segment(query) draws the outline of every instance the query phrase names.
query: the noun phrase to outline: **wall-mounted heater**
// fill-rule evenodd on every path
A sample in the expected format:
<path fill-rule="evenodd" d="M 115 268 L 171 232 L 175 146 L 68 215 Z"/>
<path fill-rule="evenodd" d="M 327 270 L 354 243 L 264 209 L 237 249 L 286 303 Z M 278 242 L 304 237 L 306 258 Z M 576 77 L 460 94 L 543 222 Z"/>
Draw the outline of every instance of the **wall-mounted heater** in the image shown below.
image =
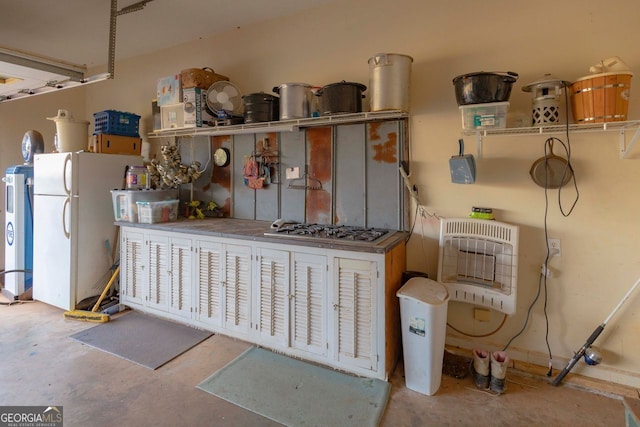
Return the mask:
<path fill-rule="evenodd" d="M 519 227 L 491 220 L 464 218 L 441 219 L 439 258 L 438 281 L 446 286 L 449 290 L 451 300 L 464 302 L 479 306 L 483 306 L 510 315 L 515 313 L 516 305 L 518 254 L 518 243 Z"/>

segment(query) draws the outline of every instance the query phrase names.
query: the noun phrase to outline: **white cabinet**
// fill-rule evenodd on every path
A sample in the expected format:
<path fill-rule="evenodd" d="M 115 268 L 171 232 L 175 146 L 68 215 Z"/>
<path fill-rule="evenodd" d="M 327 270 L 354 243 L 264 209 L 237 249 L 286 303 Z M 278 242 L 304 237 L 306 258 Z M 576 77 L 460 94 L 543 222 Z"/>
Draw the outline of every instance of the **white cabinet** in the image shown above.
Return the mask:
<path fill-rule="evenodd" d="M 153 312 L 168 313 L 173 317 L 190 318 L 192 305 L 191 297 L 192 287 L 192 251 L 190 239 L 174 236 L 169 233 L 155 232 L 142 232 L 138 230 L 125 228 L 122 232 L 121 245 L 121 302 L 139 307 L 144 307 Z"/>
<path fill-rule="evenodd" d="M 190 239 L 182 238 L 170 237 L 169 242 L 169 246 L 170 262 L 168 271 L 169 285 L 169 312 L 176 315 L 187 318 L 191 318 L 192 306 L 192 275 L 193 271 L 192 264 L 192 244 Z"/>
<path fill-rule="evenodd" d="M 257 247 L 256 276 L 256 300 L 254 314 L 256 321 L 255 327 L 260 340 L 266 344 L 288 347 L 289 343 L 290 284 L 289 275 L 290 265 L 288 251 L 263 248 Z"/>
<path fill-rule="evenodd" d="M 317 255 L 284 250 L 277 250 L 257 247 L 256 298 L 254 315 L 256 320 L 256 330 L 261 343 L 284 349 L 292 348 L 317 355 L 324 355 L 328 344 L 327 337 L 327 282 L 326 278 L 327 264 L 326 256 Z"/>
<path fill-rule="evenodd" d="M 335 258 L 334 263 L 333 297 L 334 323 L 334 331 L 333 344 L 334 356 L 341 365 L 347 365 L 376 371 L 378 358 L 376 336 L 377 284 L 377 266 L 376 262 L 355 259 Z"/>
<path fill-rule="evenodd" d="M 318 355 L 325 355 L 327 347 L 327 285 L 327 256 L 321 255 L 292 252 L 291 287 L 290 309 L 291 317 L 290 325 L 291 345 L 295 349 Z"/>
<path fill-rule="evenodd" d="M 145 282 L 146 294 L 146 304 L 151 308 L 158 310 L 167 312 L 169 308 L 169 278 L 168 274 L 169 268 L 169 238 L 164 235 L 146 235 L 144 241 L 144 245 L 146 250 L 143 257 L 143 261 L 147 267 L 147 273 Z"/>
<path fill-rule="evenodd" d="M 232 333 L 238 333 L 244 335 L 249 335 L 251 326 L 251 304 L 252 282 L 251 271 L 252 250 L 250 246 L 233 245 L 227 244 L 224 247 L 223 257 L 224 263 L 223 265 L 222 298 L 223 303 L 222 310 L 223 319 L 222 328 Z"/>
<path fill-rule="evenodd" d="M 210 326 L 216 329 L 222 327 L 223 264 L 222 266 L 223 254 L 223 244 L 215 242 L 199 240 L 196 242 L 197 264 L 196 268 L 197 286 L 197 299 L 195 316 L 196 320 Z"/>
<path fill-rule="evenodd" d="M 121 301 L 137 309 L 252 342 L 291 355 L 370 377 L 388 378 L 400 354 L 399 310 L 396 295 L 404 265 L 405 247 L 400 243 L 388 253 L 374 253 L 339 250 L 163 231 L 133 226 L 123 227 L 121 243 Z"/>
<path fill-rule="evenodd" d="M 131 230 L 124 230 L 121 237 L 120 282 L 120 294 L 121 302 L 140 306 L 144 304 L 145 292 L 144 293 L 146 271 L 146 267 L 144 263 L 144 236 L 142 232 L 133 229 Z"/>
<path fill-rule="evenodd" d="M 197 288 L 193 291 L 196 296 L 196 306 L 195 319 L 207 327 L 211 327 L 215 330 L 223 329 L 244 335 L 250 334 L 251 320 L 251 268 L 252 250 L 250 246 L 246 246 L 224 243 L 219 240 L 198 238 L 195 242 L 195 250 L 197 254 L 195 272 Z"/>

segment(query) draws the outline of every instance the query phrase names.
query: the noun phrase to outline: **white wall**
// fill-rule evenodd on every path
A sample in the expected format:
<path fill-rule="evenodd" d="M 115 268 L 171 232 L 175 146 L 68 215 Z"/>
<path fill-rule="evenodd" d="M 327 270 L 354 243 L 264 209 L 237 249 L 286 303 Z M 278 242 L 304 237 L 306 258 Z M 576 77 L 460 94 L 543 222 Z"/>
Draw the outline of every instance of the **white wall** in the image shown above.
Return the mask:
<path fill-rule="evenodd" d="M 43 135 L 46 153 L 54 150 L 54 135 L 56 131 L 55 122 L 45 119 L 49 117 L 56 117 L 58 109 L 65 109 L 72 112 L 76 118 L 83 119 L 85 114 L 85 94 L 83 88 L 75 89 L 76 88 L 57 93 L 41 95 L 28 99 L 0 103 L 0 169 L 2 177 L 9 166 L 23 164 L 24 160 L 21 151 L 21 145 L 24 134 L 31 129 L 39 131 Z M 0 265 L 4 270 L 4 257 L 6 241 L 4 237 L 5 219 L 4 215 L 5 205 L 4 200 L 0 205 L 0 219 L 2 226 L 2 245 L 0 245 Z M 5 197 L 4 185 L 2 185 L 3 200 Z"/>
<path fill-rule="evenodd" d="M 528 307 L 537 293 L 540 267 L 544 257 L 544 191 L 530 180 L 529 168 L 542 155 L 545 136 L 502 136 L 485 139 L 483 158 L 478 161 L 478 182 L 470 186 L 451 184 L 447 159 L 456 152 L 461 125 L 452 83 L 454 76 L 475 71 L 514 71 L 520 74 L 511 97 L 510 117 L 528 115 L 530 96 L 520 88 L 547 73 L 571 81 L 587 74 L 589 66 L 617 54 L 638 74 L 640 70 L 640 28 L 636 24 L 640 3 L 634 0 L 584 0 L 517 2 L 500 0 L 443 2 L 399 0 L 393 2 L 346 0 L 331 6 L 234 31 L 116 64 L 116 80 L 87 87 L 85 117 L 90 120 L 93 112 L 109 108 L 141 113 L 145 130 L 151 126 L 150 103 L 155 94 L 155 79 L 189 68 L 209 66 L 226 75 L 246 93 L 270 90 L 280 83 L 300 81 L 321 85 L 343 80 L 368 83 L 368 59 L 378 52 L 396 52 L 413 56 L 411 146 L 413 179 L 428 211 L 444 217 L 467 216 L 472 206 L 492 206 L 499 220 L 520 225 L 520 257 L 517 311 L 495 335 L 473 340 L 448 329 L 448 343 L 464 347 L 501 348 L 523 326 Z M 640 172 L 640 146 L 625 160 L 619 159 L 618 133 L 571 134 L 572 160 L 581 196 L 572 214 L 565 218 L 559 211 L 556 191 L 549 192 L 548 235 L 562 240 L 562 257 L 550 259 L 554 276 L 548 282 L 549 341 L 555 367 L 560 369 L 605 318 L 640 274 L 640 253 L 637 248 Z M 572 372 L 640 387 L 639 296 L 633 296 L 612 320 L 596 343 L 604 352 L 604 362 L 595 368 L 577 364 Z M 56 102 L 44 107 L 31 100 L 31 110 L 19 103 L 0 104 L 3 167 L 20 159 L 4 163 L 9 141 L 18 145 L 24 130 L 36 126 L 53 129 L 53 124 L 40 119 L 55 114 Z M 407 269 L 425 271 L 436 278 L 438 220 L 424 217 L 409 244 Z M 546 366 L 547 362 L 542 299 L 534 307 L 526 331 L 508 348 L 512 357 Z M 474 322 L 471 305 L 451 303 L 448 322 L 467 333 L 480 335 L 495 329 L 503 318 L 494 312 L 489 323 Z M 633 90 L 639 83 L 633 81 L 629 117 L 640 119 L 640 99 Z M 567 211 L 573 194 L 570 187 L 564 187 L 564 207 Z M 69 92 L 56 98 L 60 106 L 74 96 Z M 467 139 L 469 152 L 476 152 L 471 139 Z"/>

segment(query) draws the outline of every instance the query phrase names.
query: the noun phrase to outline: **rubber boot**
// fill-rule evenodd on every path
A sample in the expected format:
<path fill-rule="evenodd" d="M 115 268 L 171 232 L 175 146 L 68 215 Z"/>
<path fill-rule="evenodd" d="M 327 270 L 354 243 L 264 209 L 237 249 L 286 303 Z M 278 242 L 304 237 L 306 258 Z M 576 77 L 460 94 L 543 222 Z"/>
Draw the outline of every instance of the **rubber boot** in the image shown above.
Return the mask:
<path fill-rule="evenodd" d="M 489 389 L 490 383 L 490 359 L 489 354 L 486 350 L 473 349 L 473 359 L 470 366 L 472 377 L 477 387 L 485 390 Z"/>
<path fill-rule="evenodd" d="M 491 353 L 491 364 L 490 369 L 491 375 L 490 384 L 490 388 L 494 393 L 501 394 L 504 392 L 507 369 L 507 365 L 510 360 L 505 351 L 498 351 Z"/>

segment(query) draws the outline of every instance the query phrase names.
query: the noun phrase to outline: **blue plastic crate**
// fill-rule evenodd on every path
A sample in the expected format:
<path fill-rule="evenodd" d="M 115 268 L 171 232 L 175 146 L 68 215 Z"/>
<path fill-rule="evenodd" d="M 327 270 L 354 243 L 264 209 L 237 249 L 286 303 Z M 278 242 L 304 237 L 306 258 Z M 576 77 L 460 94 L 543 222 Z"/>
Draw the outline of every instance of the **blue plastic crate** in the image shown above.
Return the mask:
<path fill-rule="evenodd" d="M 125 136 L 139 137 L 139 121 L 141 116 L 131 113 L 112 110 L 105 110 L 94 114 L 95 128 L 94 134 L 107 134 Z"/>

